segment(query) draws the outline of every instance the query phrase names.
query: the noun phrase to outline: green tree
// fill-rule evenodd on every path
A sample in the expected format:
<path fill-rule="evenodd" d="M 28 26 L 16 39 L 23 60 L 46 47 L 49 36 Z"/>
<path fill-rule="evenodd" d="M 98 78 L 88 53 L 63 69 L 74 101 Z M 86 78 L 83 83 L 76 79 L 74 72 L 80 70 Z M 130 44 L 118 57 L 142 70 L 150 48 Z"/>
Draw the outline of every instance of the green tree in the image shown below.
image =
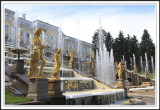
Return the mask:
<path fill-rule="evenodd" d="M 126 42 L 127 44 L 126 43 L 127 47 L 127 50 L 126 48 L 127 53 L 125 57 L 125 59 L 127 63 L 127 68 L 130 69 L 131 69 L 131 63 L 130 59 L 132 56 L 133 55 L 131 51 L 131 46 L 132 48 L 131 43 L 131 38 L 129 34 L 127 34 Z"/>
<path fill-rule="evenodd" d="M 118 37 L 119 38 L 116 38 L 113 44 L 113 49 L 114 57 L 115 61 L 120 62 L 123 57 L 123 55 L 126 56 L 127 54 L 128 46 L 127 45 L 127 41 L 124 37 L 123 32 L 120 31 Z"/>
<path fill-rule="evenodd" d="M 132 55 L 135 54 L 136 65 L 139 71 L 140 67 L 139 69 L 140 65 L 140 61 L 139 63 L 140 60 L 138 52 L 138 41 L 135 35 L 132 36 L 134 37 L 132 37 L 130 42 L 131 48 L 131 53 Z"/>
<path fill-rule="evenodd" d="M 93 38 L 92 40 L 93 50 L 96 58 L 96 51 L 100 52 L 99 51 L 99 38 L 100 30 L 98 29 L 97 29 L 92 37 Z M 102 33 L 101 32 L 102 38 L 102 43 L 105 43 L 105 39 L 107 35 L 106 31 L 103 29 L 101 31 Z"/>
<path fill-rule="evenodd" d="M 92 45 L 95 56 L 96 58 L 96 51 L 98 48 L 98 41 L 99 43 L 98 36 L 98 30 L 96 30 L 96 31 L 92 37 L 93 38 L 92 43 Z"/>
<path fill-rule="evenodd" d="M 109 51 L 109 56 L 110 54 L 110 52 L 112 48 L 113 43 L 113 39 L 109 31 L 106 35 L 105 42 L 105 46 L 106 44 L 107 51 Z"/>
<path fill-rule="evenodd" d="M 139 49 L 140 57 L 141 55 L 143 60 L 145 63 L 145 52 L 147 55 L 147 57 L 149 64 L 150 65 L 151 65 L 151 56 L 153 56 L 155 62 L 155 46 L 150 36 L 150 35 L 146 29 L 144 29 L 143 34 L 141 38 L 141 40 Z M 151 71 L 151 66 L 148 67 L 150 68 L 149 71 L 150 69 Z"/>

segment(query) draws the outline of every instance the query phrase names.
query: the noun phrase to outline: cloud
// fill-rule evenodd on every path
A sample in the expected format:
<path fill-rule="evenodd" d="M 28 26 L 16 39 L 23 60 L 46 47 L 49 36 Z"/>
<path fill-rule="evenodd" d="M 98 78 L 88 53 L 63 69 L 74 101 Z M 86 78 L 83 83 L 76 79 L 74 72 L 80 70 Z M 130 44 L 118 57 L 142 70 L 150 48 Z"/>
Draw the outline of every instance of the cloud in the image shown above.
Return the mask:
<path fill-rule="evenodd" d="M 74 37 L 87 42 L 91 43 L 92 41 L 92 37 L 95 31 L 99 28 L 99 23 L 98 25 L 99 20 L 98 15 L 99 13 L 101 16 L 101 24 L 104 29 L 108 32 L 108 30 L 115 39 L 118 35 L 120 30 L 122 30 L 126 38 L 127 34 L 131 36 L 136 35 L 140 42 L 141 38 L 144 29 L 148 30 L 154 43 L 155 42 L 156 42 L 156 30 L 155 13 L 153 11 L 149 11 L 141 10 L 140 12 L 136 10 L 134 11 L 128 11 L 128 6 L 122 6 L 100 5 L 45 5 L 31 4 L 33 5 L 25 4 L 24 5 L 20 4 L 18 5 L 6 5 L 9 9 L 16 10 L 18 6 L 18 8 L 20 15 L 24 13 L 27 14 L 27 19 L 32 21 L 38 19 L 56 26 L 58 26 L 62 25 L 62 31 L 68 36 Z M 79 19 L 79 25 L 76 24 Z M 78 34 L 78 30 L 79 28 L 79 32 Z"/>
<path fill-rule="evenodd" d="M 121 13 L 117 14 L 118 13 L 110 15 L 109 14 L 103 15 L 105 14 L 101 14 L 101 24 L 104 29 L 108 32 L 109 31 L 113 37 L 114 38 L 116 38 L 118 35 L 120 30 L 122 30 L 126 38 L 127 34 L 130 34 L 130 36 L 136 35 L 138 40 L 140 41 L 143 33 L 143 30 L 146 29 L 148 30 L 154 42 L 156 41 L 156 31 L 155 14 L 153 13 L 138 14 L 132 13 Z M 79 36 L 79 38 L 78 39 L 86 41 L 90 43 L 92 42 L 92 37 L 95 31 L 99 28 L 98 22 L 98 14 L 90 15 L 88 12 L 88 16 L 77 13 L 77 14 L 70 16 L 65 17 L 65 19 L 63 19 L 62 28 L 63 26 L 63 32 L 67 35 L 74 37 Z M 79 35 L 77 35 L 77 21 L 79 18 L 80 24 L 79 26 L 80 30 Z M 83 16 L 80 16 L 81 15 Z"/>

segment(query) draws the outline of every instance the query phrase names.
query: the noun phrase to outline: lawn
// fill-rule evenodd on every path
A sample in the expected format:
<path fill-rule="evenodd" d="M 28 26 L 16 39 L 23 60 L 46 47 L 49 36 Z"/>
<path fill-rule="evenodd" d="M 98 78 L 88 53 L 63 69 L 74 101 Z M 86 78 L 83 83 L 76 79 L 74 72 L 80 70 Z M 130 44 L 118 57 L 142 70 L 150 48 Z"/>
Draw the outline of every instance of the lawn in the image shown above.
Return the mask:
<path fill-rule="evenodd" d="M 155 74 L 151 73 L 153 74 L 149 74 L 149 77 L 153 79 L 155 78 Z"/>
<path fill-rule="evenodd" d="M 155 74 L 151 73 L 149 73 L 149 77 L 153 79 L 155 78 Z M 145 73 L 138 73 L 141 75 L 145 75 Z"/>
<path fill-rule="evenodd" d="M 20 97 L 14 96 L 10 91 L 6 90 L 5 91 L 5 104 L 12 103 L 16 103 L 25 102 L 32 101 L 34 100 L 30 98 Z"/>

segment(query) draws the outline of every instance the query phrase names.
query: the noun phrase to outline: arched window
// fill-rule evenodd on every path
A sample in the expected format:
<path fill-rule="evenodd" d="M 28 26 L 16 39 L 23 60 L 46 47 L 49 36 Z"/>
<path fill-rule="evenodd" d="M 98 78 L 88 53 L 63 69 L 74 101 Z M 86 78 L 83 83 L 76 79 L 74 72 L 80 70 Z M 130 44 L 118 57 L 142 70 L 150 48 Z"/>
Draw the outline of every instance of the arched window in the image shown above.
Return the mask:
<path fill-rule="evenodd" d="M 23 37 L 23 31 L 21 29 L 21 35 L 20 40 L 23 41 L 22 35 Z"/>
<path fill-rule="evenodd" d="M 8 31 L 9 31 L 9 26 L 7 25 L 5 25 L 5 30 Z"/>
<path fill-rule="evenodd" d="M 53 36 L 50 36 L 51 45 L 50 43 L 52 49 L 53 47 Z"/>
<path fill-rule="evenodd" d="M 72 46 L 73 45 L 69 44 L 69 49 L 72 50 Z"/>
<path fill-rule="evenodd" d="M 53 36 L 50 36 L 51 42 L 53 40 Z"/>
<path fill-rule="evenodd" d="M 26 35 L 28 39 L 29 37 L 29 33 L 27 31 Z"/>
<path fill-rule="evenodd" d="M 9 38 L 9 34 L 7 33 L 5 33 L 5 40 L 8 40 Z"/>

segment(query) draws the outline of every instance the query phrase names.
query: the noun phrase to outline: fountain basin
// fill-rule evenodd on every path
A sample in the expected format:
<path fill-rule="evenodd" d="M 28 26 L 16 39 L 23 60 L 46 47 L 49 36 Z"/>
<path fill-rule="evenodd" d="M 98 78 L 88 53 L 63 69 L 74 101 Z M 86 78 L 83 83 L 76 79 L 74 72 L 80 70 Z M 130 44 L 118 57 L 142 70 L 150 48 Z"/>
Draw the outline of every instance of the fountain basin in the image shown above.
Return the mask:
<path fill-rule="evenodd" d="M 66 92 L 62 94 L 65 95 L 66 99 L 66 105 L 105 105 L 109 104 L 114 103 L 117 101 L 121 100 L 125 98 L 124 89 L 104 89 L 106 90 L 102 89 L 101 90 L 97 89 L 99 90 L 90 90 L 86 91 L 74 92 Z"/>

